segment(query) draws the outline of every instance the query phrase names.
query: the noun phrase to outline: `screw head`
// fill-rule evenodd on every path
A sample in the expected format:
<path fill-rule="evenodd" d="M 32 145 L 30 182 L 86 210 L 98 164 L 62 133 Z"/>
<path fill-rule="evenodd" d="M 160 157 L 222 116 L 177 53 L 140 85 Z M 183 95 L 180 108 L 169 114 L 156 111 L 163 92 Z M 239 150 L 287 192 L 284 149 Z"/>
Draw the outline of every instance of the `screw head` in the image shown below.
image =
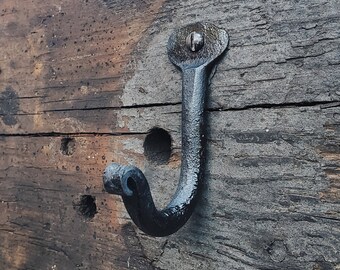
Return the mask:
<path fill-rule="evenodd" d="M 203 47 L 204 43 L 204 38 L 202 34 L 196 32 L 192 32 L 187 36 L 186 40 L 186 44 L 189 49 L 193 52 L 197 52 L 198 51 Z"/>

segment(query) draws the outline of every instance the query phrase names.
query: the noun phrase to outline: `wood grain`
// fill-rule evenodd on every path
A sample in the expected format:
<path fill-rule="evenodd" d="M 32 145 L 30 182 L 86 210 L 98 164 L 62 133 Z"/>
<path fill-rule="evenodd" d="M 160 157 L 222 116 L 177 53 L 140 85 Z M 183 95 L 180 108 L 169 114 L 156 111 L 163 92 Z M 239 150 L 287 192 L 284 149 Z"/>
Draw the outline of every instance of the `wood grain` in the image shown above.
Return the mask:
<path fill-rule="evenodd" d="M 340 79 L 339 4 L 337 0 L 265 1 L 133 1 L 93 0 L 16 2 L 0 0 L 0 270 L 39 269 L 247 269 L 281 269 L 340 270 L 340 100 L 339 83 Z M 169 34 L 176 28 L 194 21 L 210 21 L 226 29 L 231 37 L 229 51 L 219 64 L 210 85 L 207 110 L 207 161 L 205 167 L 205 184 L 198 207 L 187 225 L 177 233 L 165 238 L 152 238 L 141 233 L 132 223 L 120 199 L 104 192 L 101 177 L 104 167 L 112 161 L 139 166 L 149 180 L 153 195 L 159 207 L 165 206 L 175 190 L 180 169 L 181 74 L 167 59 L 166 45 Z M 172 138 L 172 156 L 166 164 L 154 164 L 144 156 L 143 145 L 146 135 L 154 126 L 168 130 Z"/>

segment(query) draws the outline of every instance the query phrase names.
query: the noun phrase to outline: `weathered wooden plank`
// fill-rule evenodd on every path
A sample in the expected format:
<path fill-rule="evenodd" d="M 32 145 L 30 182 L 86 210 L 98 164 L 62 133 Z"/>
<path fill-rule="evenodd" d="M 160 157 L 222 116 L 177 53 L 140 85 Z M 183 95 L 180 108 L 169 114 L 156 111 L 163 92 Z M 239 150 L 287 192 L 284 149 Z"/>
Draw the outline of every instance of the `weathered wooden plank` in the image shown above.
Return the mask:
<path fill-rule="evenodd" d="M 1 47 L 8 47 L 2 56 L 0 82 L 3 93 L 0 99 L 6 101 L 6 89 L 11 89 L 11 94 L 19 98 L 15 110 L 0 113 L 14 115 L 10 126 L 1 122 L 2 129 L 9 133 L 20 132 L 34 132 L 25 123 L 32 122 L 43 114 L 53 121 L 46 120 L 42 116 L 40 128 L 49 126 L 52 121 L 56 128 L 62 126 L 60 113 L 75 120 L 79 119 L 79 109 L 100 108 L 116 108 L 122 106 L 136 106 L 150 104 L 171 104 L 180 102 L 180 75 L 167 59 L 166 48 L 167 38 L 172 30 L 178 26 L 178 17 L 181 24 L 192 22 L 191 14 L 193 9 L 197 9 L 196 19 L 218 18 L 218 24 L 229 31 L 231 38 L 229 52 L 219 67 L 216 77 L 213 83 L 208 108 L 240 108 L 274 104 L 327 102 L 340 100 L 338 80 L 340 73 L 338 66 L 340 61 L 339 34 L 339 1 L 317 1 L 283 2 L 271 2 L 265 5 L 260 1 L 252 2 L 240 1 L 234 4 L 221 2 L 217 5 L 207 4 L 193 1 L 192 5 L 180 5 L 174 0 L 157 13 L 162 1 L 150 5 L 140 4 L 141 8 L 126 7 L 124 17 L 119 3 L 112 2 L 108 11 L 101 1 L 79 3 L 81 13 L 74 9 L 74 4 L 54 5 L 42 5 L 38 12 L 35 6 L 12 10 L 16 1 L 3 11 L 4 36 L 0 40 Z M 100 20 L 89 13 L 94 11 L 103 14 Z M 17 26 L 17 16 L 27 25 L 23 27 Z M 154 17 L 159 18 L 146 30 Z M 31 18 L 25 15 L 31 7 Z M 165 14 L 172 14 L 172 22 Z M 144 12 L 150 12 L 150 16 L 146 16 Z M 133 46 L 141 39 L 137 46 Z"/>
<path fill-rule="evenodd" d="M 156 258 L 154 264 L 162 269 L 176 268 L 189 269 L 205 268 L 220 269 L 316 269 L 337 269 L 339 265 L 340 230 L 339 185 L 339 144 L 339 107 L 327 107 L 314 106 L 299 108 L 299 107 L 218 112 L 211 112 L 209 116 L 207 163 L 205 192 L 194 217 L 186 227 L 176 235 L 169 237 L 160 256 L 150 253 Z M 172 119 L 172 112 L 177 110 L 170 110 L 167 117 L 162 122 L 163 115 L 154 109 L 154 113 L 142 115 L 134 121 L 130 121 L 129 129 L 135 131 L 141 125 L 137 119 L 142 118 L 145 124 L 151 127 L 155 125 L 169 129 L 174 138 L 176 148 L 179 138 L 173 131 L 179 129 L 179 117 Z M 162 191 L 155 191 L 154 196 L 159 200 L 164 200 L 164 191 L 170 183 L 166 168 L 149 165 L 145 169 L 153 187 Z M 150 239 L 142 237 L 146 247 L 150 246 Z M 174 128 L 173 123 L 177 123 L 178 129 Z M 163 239 L 158 245 L 164 244 Z"/>
<path fill-rule="evenodd" d="M 167 128 L 172 136 L 174 149 L 172 159 L 167 165 L 158 165 L 148 162 L 143 155 L 143 139 L 146 135 L 74 137 L 74 147 L 67 156 L 62 152 L 62 137 L 39 138 L 3 136 L 1 169 L 4 173 L 1 182 L 1 197 L 8 208 L 3 214 L 2 231 L 5 238 L 3 250 L 13 250 L 7 239 L 22 239 L 8 233 L 18 231 L 25 236 L 37 233 L 45 223 L 52 224 L 47 233 L 52 246 L 66 252 L 70 258 L 64 262 L 63 254 L 53 255 L 56 265 L 70 267 L 75 260 L 90 268 L 105 269 L 112 266 L 128 267 L 126 261 L 119 262 L 121 256 L 137 258 L 143 254 L 153 266 L 168 270 L 168 265 L 192 270 L 198 266 L 220 268 L 225 264 L 228 268 L 265 269 L 310 269 L 319 264 L 335 265 L 339 264 L 339 225 L 340 219 L 339 196 L 339 128 L 338 107 L 320 109 L 319 106 L 299 108 L 259 109 L 209 113 L 206 182 L 202 199 L 193 218 L 186 227 L 166 240 L 153 240 L 130 227 L 128 217 L 119 198 L 103 193 L 100 175 L 106 164 L 112 161 L 135 164 L 145 170 L 158 204 L 164 206 L 174 191 L 179 173 L 180 138 L 179 129 L 180 124 L 179 107 L 173 107 L 145 109 L 141 113 L 134 109 L 120 111 L 130 120 L 128 128 L 132 132 L 142 132 L 155 126 Z M 89 221 L 79 214 L 76 205 L 81 195 L 95 195 L 98 213 Z M 47 251 L 47 246 L 31 248 L 25 241 L 21 250 L 28 259 Z M 137 241 L 140 254 L 129 253 L 126 249 L 132 248 L 124 240 L 126 232 L 130 232 L 129 241 Z M 90 257 L 74 255 L 72 249 L 80 244 L 78 254 L 95 254 Z M 97 267 L 99 253 L 110 261 Z M 47 258 L 40 266 L 45 268 L 52 263 Z M 34 263 L 27 259 L 26 264 L 33 267 Z M 109 250 L 97 249 L 103 245 Z M 140 126 L 141 117 L 145 123 Z"/>
<path fill-rule="evenodd" d="M 121 226 L 126 223 L 120 203 L 114 198 L 110 199 L 104 194 L 101 179 L 101 175 L 106 163 L 112 161 L 114 154 L 111 150 L 116 149 L 113 145 L 123 143 L 128 138 L 94 137 L 73 137 L 74 143 L 68 152 L 63 151 L 68 146 L 63 144 L 62 138 L 56 137 L 31 138 L 3 137 L 1 141 L 0 184 L 1 211 L 0 218 L 0 253 L 1 269 L 127 269 L 129 265 L 137 269 L 149 269 L 149 261 L 144 257 L 140 245 L 134 242 L 136 238 L 135 233 L 129 226 Z"/>
<path fill-rule="evenodd" d="M 0 46 L 2 50 L 0 54 L 0 104 L 1 130 L 11 133 L 18 131 L 33 132 L 38 132 L 33 125 L 29 126 L 24 123 L 39 123 L 40 129 L 52 122 L 57 126 L 62 125 L 61 121 L 64 117 L 59 114 L 53 115 L 45 112 L 63 109 L 116 107 L 121 104 L 119 97 L 125 81 L 130 77 L 133 65 L 131 58 L 132 53 L 144 32 L 150 25 L 162 4 L 161 0 L 148 3 L 141 1 L 127 3 L 104 1 L 81 1 L 61 3 L 57 0 L 47 3 L 37 0 L 29 4 L 23 4 L 19 1 L 3 1 L 0 6 L 0 20 L 1 28 Z M 71 114 L 76 120 L 78 111 Z M 6 106 L 10 101 L 12 106 Z M 71 112 L 62 112 L 67 114 Z"/>
<path fill-rule="evenodd" d="M 340 77 L 338 65 L 340 60 L 339 45 L 339 1 L 265 1 L 219 1 L 214 3 L 201 1 L 190 1 L 184 4 L 172 0 L 165 8 L 166 12 L 172 16 L 168 23 L 161 28 L 163 32 L 155 35 L 145 42 L 147 50 L 141 49 L 135 74 L 125 87 L 122 99 L 124 105 L 144 103 L 165 103 L 178 101 L 179 74 L 174 72 L 175 68 L 170 65 L 166 65 L 167 56 L 163 48 L 167 42 L 166 38 L 172 30 L 172 27 L 198 20 L 209 20 L 214 21 L 227 30 L 230 35 L 230 49 L 219 67 L 212 85 L 211 96 L 208 107 L 217 108 L 240 108 L 263 104 L 281 104 L 288 103 L 339 100 L 338 81 L 333 79 Z M 160 66 L 155 66 L 155 62 L 165 63 Z M 154 76 L 155 72 L 163 74 L 160 76 Z M 138 92 L 139 87 L 146 90 L 142 92 Z"/>
<path fill-rule="evenodd" d="M 339 77 L 339 4 L 337 0 L 287 1 L 159 1 L 106 1 L 97 0 L 65 2 L 34 0 L 31 4 L 16 0 L 0 2 L 0 269 L 255 269 L 340 269 L 340 210 L 339 206 L 340 194 Z M 130 220 L 119 198 L 103 192 L 101 173 L 110 161 L 135 164 L 145 171 L 158 206 L 165 206 L 176 188 L 180 165 L 180 73 L 168 61 L 165 47 L 170 31 L 184 24 L 207 19 L 226 29 L 231 38 L 229 51 L 218 67 L 209 92 L 207 115 L 207 162 L 205 172 L 206 182 L 198 208 L 189 223 L 176 234 L 167 238 L 150 238 L 137 230 Z M 144 156 L 143 146 L 146 133 L 154 127 L 165 128 L 173 138 L 170 161 L 160 164 Z"/>

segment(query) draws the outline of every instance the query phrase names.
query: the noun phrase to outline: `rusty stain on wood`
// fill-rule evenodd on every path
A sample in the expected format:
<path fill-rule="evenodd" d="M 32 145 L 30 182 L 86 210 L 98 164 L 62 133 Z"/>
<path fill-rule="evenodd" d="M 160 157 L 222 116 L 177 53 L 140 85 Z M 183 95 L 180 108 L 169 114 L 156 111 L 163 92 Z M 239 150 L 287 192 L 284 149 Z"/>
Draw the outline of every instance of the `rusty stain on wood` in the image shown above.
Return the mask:
<path fill-rule="evenodd" d="M 340 199 L 340 144 L 325 144 L 320 147 L 319 153 L 325 161 L 329 162 L 333 165 L 325 167 L 324 172 L 329 182 L 329 186 L 324 191 L 320 192 L 320 199 L 323 201 L 327 201 L 338 202 Z"/>
<path fill-rule="evenodd" d="M 133 9 L 123 3 L 102 1 L 48 2 L 35 1 L 29 5 L 16 1 L 1 1 L 0 8 L 1 36 L 0 73 L 0 118 L 0 144 L 2 155 L 0 159 L 1 181 L 0 197 L 1 201 L 0 237 L 1 241 L 0 265 L 6 269 L 21 269 L 25 268 L 44 269 L 76 269 L 97 266 L 101 269 L 128 269 L 127 259 L 137 253 L 140 246 L 127 246 L 120 224 L 123 210 L 118 202 L 107 200 L 102 191 L 101 174 L 107 163 L 113 161 L 117 156 L 110 150 L 123 138 L 119 139 L 97 136 L 101 132 L 111 133 L 115 129 L 116 111 L 106 112 L 105 107 L 120 107 L 121 89 L 133 71 L 130 60 L 133 50 L 162 7 L 163 1 L 151 1 L 147 4 L 135 3 Z M 141 263 L 132 259 L 129 266 L 139 268 Z M 27 135 L 24 137 L 10 137 L 17 133 Z M 102 260 L 103 254 L 111 254 L 109 259 Z M 90 110 L 99 106 L 103 110 Z"/>

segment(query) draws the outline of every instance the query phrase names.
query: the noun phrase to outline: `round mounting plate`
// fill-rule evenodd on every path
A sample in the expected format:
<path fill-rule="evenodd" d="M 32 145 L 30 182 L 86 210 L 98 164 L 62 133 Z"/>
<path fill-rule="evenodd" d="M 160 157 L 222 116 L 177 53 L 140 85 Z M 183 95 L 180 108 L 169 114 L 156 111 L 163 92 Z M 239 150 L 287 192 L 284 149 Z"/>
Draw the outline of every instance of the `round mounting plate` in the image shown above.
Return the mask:
<path fill-rule="evenodd" d="M 219 56 L 224 52 L 228 45 L 229 39 L 228 35 L 226 31 L 217 27 L 211 23 L 205 22 L 197 22 L 199 23 L 190 24 L 179 29 L 174 32 L 170 37 L 168 43 L 168 54 L 171 62 L 182 69 L 196 68 L 200 66 L 205 66 L 211 63 Z M 203 47 L 196 51 L 192 51 L 187 44 L 187 39 L 189 35 L 193 33 L 193 32 L 198 33 L 203 36 L 204 42 Z"/>

